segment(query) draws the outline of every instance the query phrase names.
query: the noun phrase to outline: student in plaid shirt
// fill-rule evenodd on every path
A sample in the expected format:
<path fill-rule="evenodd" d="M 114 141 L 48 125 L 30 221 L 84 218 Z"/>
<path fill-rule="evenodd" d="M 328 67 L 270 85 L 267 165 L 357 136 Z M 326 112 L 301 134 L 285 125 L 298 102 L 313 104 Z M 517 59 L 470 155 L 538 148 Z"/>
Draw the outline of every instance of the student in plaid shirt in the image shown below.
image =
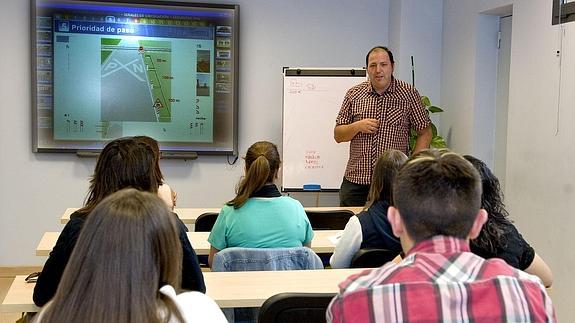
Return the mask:
<path fill-rule="evenodd" d="M 477 172 L 471 164 L 460 156 L 447 150 L 425 150 L 413 157 L 402 167 L 396 179 L 393 190 L 395 206 L 389 208 L 388 215 L 394 234 L 399 237 L 406 256 L 399 264 L 389 263 L 380 268 L 353 275 L 340 284 L 340 291 L 329 305 L 326 315 L 328 322 L 542 322 L 552 322 L 556 320 L 552 303 L 539 278 L 516 269 L 497 258 L 486 260 L 470 252 L 469 240 L 477 237 L 487 217 L 486 210 L 480 209 L 481 197 L 481 181 Z"/>
<path fill-rule="evenodd" d="M 385 151 L 391 149 L 399 150 L 409 156 L 409 134 L 410 128 L 416 130 L 418 134 L 414 152 L 427 148 L 432 138 L 432 132 L 428 113 L 422 104 L 420 96 L 416 89 L 407 83 L 393 77 L 394 61 L 392 52 L 384 46 L 378 46 L 371 49 L 366 56 L 366 63 L 369 80 L 355 86 L 348 90 L 345 96 L 336 120 L 336 125 L 334 129 L 334 138 L 337 143 L 350 141 L 350 154 L 340 191 L 340 206 L 363 206 L 366 201 L 373 169 L 378 158 Z"/>

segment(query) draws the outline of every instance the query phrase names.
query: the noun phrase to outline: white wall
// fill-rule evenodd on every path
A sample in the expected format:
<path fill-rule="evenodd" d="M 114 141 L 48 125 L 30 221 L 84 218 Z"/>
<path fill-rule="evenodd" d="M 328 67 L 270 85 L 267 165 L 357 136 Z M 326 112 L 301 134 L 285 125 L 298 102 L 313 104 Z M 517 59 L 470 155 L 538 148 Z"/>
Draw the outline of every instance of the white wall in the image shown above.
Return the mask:
<path fill-rule="evenodd" d="M 326 67 L 363 66 L 365 52 L 375 44 L 386 44 L 388 40 L 388 0 L 367 0 L 335 2 L 328 0 L 307 1 L 303 0 L 284 1 L 277 0 L 240 0 L 232 2 L 240 3 L 240 63 L 239 150 L 243 155 L 248 146 L 259 139 L 281 143 L 282 66 Z M 81 206 L 88 186 L 87 181 L 93 169 L 95 160 L 78 158 L 68 154 L 35 154 L 31 152 L 29 2 L 20 0 L 4 0 L 0 12 L 0 29 L 2 44 L 0 95 L 3 115 L 0 119 L 0 266 L 43 264 L 45 258 L 35 256 L 35 248 L 44 231 L 60 231 L 59 216 L 67 207 Z M 241 175 L 243 165 L 240 159 L 236 165 L 228 165 L 225 157 L 201 157 L 197 161 L 162 160 L 162 168 L 166 179 L 179 193 L 178 205 L 182 207 L 212 207 L 220 205 L 233 197 L 235 185 Z M 333 205 L 338 203 L 336 194 L 328 194 L 319 202 Z M 315 204 L 315 196 L 304 196 L 304 203 Z"/>
<path fill-rule="evenodd" d="M 507 143 L 507 161 L 506 202 L 512 218 L 524 236 L 551 267 L 555 276 L 552 296 L 560 321 L 569 322 L 575 320 L 572 292 L 575 288 L 575 281 L 572 272 L 575 267 L 575 252 L 571 247 L 573 241 L 569 237 L 575 227 L 572 211 L 575 207 L 575 167 L 575 153 L 571 148 L 575 145 L 574 112 L 575 97 L 572 90 L 575 86 L 575 24 L 571 23 L 566 26 L 563 57 L 563 94 L 560 100 L 558 117 L 559 61 L 555 54 L 559 46 L 559 27 L 551 25 L 551 1 L 502 1 L 444 0 L 443 71 L 441 92 L 442 104 L 447 110 L 442 119 L 443 131 L 450 132 L 450 144 L 457 152 L 477 154 L 480 149 L 475 138 L 480 132 L 474 128 L 477 103 L 490 104 L 477 99 L 478 91 L 486 90 L 477 81 L 477 70 L 482 68 L 477 46 L 484 30 L 478 29 L 482 19 L 481 13 L 504 5 L 513 4 L 513 14 Z"/>
<path fill-rule="evenodd" d="M 441 60 L 437 59 L 441 57 L 442 31 L 442 7 L 443 0 L 390 0 L 390 46 L 396 56 L 395 76 L 411 84 L 412 80 L 411 57 L 414 56 L 415 76 L 415 84 L 420 94 L 429 96 L 432 102 L 440 102 Z"/>
<path fill-rule="evenodd" d="M 441 63 L 443 0 L 390 0 L 390 45 L 396 58 L 394 74 L 397 78 L 401 79 L 411 84 L 413 79 L 412 74 L 411 55 L 414 59 L 415 75 L 415 85 L 421 95 L 428 96 L 433 104 L 438 105 L 440 101 Z M 436 126 L 440 126 L 440 114 L 431 114 L 432 121 Z"/>

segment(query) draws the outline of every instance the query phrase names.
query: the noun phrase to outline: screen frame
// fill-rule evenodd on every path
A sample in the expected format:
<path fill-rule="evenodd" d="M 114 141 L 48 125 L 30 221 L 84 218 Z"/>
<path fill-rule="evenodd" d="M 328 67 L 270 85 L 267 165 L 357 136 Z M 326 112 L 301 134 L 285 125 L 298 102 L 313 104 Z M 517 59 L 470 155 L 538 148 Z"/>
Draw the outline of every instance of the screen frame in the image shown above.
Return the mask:
<path fill-rule="evenodd" d="M 215 142 L 216 131 L 214 131 L 214 141 L 210 144 L 204 144 L 196 142 L 192 142 L 181 149 L 170 149 L 159 142 L 160 149 L 163 158 L 188 159 L 194 159 L 193 156 L 202 155 L 238 155 L 238 117 L 239 95 L 239 24 L 239 4 L 206 3 L 171 1 L 147 0 L 65 0 L 69 2 L 99 4 L 104 5 L 109 4 L 150 5 L 155 5 L 173 7 L 209 9 L 227 9 L 233 11 L 232 46 L 234 50 L 231 60 L 233 67 L 233 91 L 231 109 L 232 123 L 231 136 L 231 142 L 227 139 L 221 142 Z M 37 29 L 37 4 L 46 0 L 30 0 L 30 16 L 31 72 L 32 149 L 33 153 L 75 153 L 80 156 L 97 156 L 107 142 L 114 139 L 97 141 L 98 149 L 91 148 L 43 147 L 39 142 L 38 90 L 38 70 Z M 54 71 L 52 62 L 52 76 Z M 212 80 L 213 87 L 216 80 Z M 92 145 L 96 141 L 89 141 Z M 52 114 L 54 109 L 52 105 Z"/>

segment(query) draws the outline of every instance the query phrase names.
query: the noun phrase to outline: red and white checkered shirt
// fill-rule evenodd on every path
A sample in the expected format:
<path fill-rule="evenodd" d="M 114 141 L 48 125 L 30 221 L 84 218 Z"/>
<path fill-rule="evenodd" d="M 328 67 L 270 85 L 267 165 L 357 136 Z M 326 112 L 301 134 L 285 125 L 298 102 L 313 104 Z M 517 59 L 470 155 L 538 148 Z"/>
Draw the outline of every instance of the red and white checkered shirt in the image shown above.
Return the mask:
<path fill-rule="evenodd" d="M 409 145 L 408 141 L 410 127 L 418 131 L 423 129 L 430 124 L 430 117 L 421 102 L 420 96 L 415 88 L 405 82 L 393 78 L 387 90 L 381 95 L 374 91 L 369 80 L 351 88 L 347 92 L 336 120 L 336 125 L 344 125 L 368 118 L 378 119 L 380 125 L 377 132 L 373 134 L 359 133 L 350 141 L 350 156 L 345 173 L 345 178 L 356 184 L 370 184 L 372 172 L 379 157 L 385 150 L 396 149 L 408 154 Z"/>
<path fill-rule="evenodd" d="M 399 264 L 389 263 L 379 268 L 353 275 L 339 285 L 341 292 L 331 301 L 326 314 L 328 322 L 469 322 L 556 322 L 555 313 L 550 299 L 538 278 L 513 268 L 500 259 L 495 258 L 486 260 L 470 252 L 467 241 L 452 237 L 438 236 L 417 244 Z"/>

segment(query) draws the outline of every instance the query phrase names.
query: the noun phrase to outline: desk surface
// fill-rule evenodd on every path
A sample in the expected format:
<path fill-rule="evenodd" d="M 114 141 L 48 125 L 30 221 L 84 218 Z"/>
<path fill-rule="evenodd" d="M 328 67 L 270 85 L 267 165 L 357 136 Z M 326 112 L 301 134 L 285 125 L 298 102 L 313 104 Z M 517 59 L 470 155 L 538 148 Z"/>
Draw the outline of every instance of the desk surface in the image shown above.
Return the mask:
<path fill-rule="evenodd" d="M 362 271 L 366 269 L 325 269 L 320 270 L 278 271 L 236 272 L 205 272 L 204 276 L 207 289 L 207 295 L 216 301 L 220 307 L 260 307 L 266 299 L 278 293 L 287 292 L 328 293 L 338 293 L 338 284 L 351 275 Z"/>
<path fill-rule="evenodd" d="M 194 224 L 196 220 L 200 215 L 204 213 L 211 212 L 219 213 L 220 208 L 176 208 L 174 211 L 185 224 Z M 305 210 L 308 211 L 322 211 L 345 210 L 350 210 L 356 214 L 362 211 L 363 207 L 306 207 Z M 72 213 L 79 209 L 77 208 L 67 208 L 63 214 L 60 219 L 61 223 L 64 224 L 68 222 Z"/>
<path fill-rule="evenodd" d="M 334 253 L 335 246 L 333 242 L 336 236 L 340 235 L 344 231 L 340 230 L 316 230 L 314 233 L 314 237 L 312 241 L 311 248 L 317 253 Z M 188 232 L 187 235 L 197 255 L 209 255 L 210 245 L 207 239 L 209 235 L 209 232 Z M 36 256 L 48 256 L 50 252 L 53 248 L 61 232 L 45 232 L 38 245 L 36 251 Z"/>
<path fill-rule="evenodd" d="M 207 295 L 214 299 L 221 308 L 231 307 L 260 307 L 266 299 L 278 293 L 287 292 L 334 293 L 338 291 L 337 285 L 352 274 L 360 272 L 365 269 L 327 269 L 321 270 L 279 271 L 226 272 L 203 272 L 207 289 Z M 25 276 L 16 276 L 0 308 L 1 312 L 36 312 L 40 309 L 32 303 L 34 285 L 24 282 Z"/>

